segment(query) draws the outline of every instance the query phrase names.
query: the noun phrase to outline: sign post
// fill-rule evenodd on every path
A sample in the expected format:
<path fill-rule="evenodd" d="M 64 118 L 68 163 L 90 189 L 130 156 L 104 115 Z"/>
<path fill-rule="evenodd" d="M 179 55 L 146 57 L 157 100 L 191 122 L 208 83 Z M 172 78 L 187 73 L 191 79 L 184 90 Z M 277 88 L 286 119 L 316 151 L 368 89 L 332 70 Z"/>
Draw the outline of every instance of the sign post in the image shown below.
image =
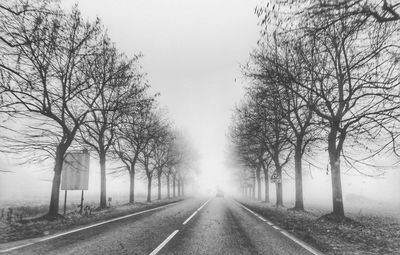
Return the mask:
<path fill-rule="evenodd" d="M 283 182 L 282 181 L 281 174 L 279 173 L 275 170 L 271 176 L 271 178 L 270 178 L 272 183 L 275 183 L 276 188 L 276 192 L 278 192 L 278 185 Z M 276 203 L 276 207 L 278 207 L 278 200 Z"/>
<path fill-rule="evenodd" d="M 67 190 L 81 190 L 81 204 L 80 213 L 82 213 L 83 208 L 84 194 L 84 190 L 88 190 L 89 170 L 89 165 L 90 159 L 88 149 L 81 150 L 83 151 L 69 152 L 67 153 L 64 160 L 63 165 L 61 180 L 61 190 L 65 190 L 64 207 L 64 215 L 66 211 Z"/>
<path fill-rule="evenodd" d="M 66 212 L 66 208 L 67 194 L 67 190 L 65 190 L 64 201 L 64 208 L 63 213 L 65 216 Z"/>

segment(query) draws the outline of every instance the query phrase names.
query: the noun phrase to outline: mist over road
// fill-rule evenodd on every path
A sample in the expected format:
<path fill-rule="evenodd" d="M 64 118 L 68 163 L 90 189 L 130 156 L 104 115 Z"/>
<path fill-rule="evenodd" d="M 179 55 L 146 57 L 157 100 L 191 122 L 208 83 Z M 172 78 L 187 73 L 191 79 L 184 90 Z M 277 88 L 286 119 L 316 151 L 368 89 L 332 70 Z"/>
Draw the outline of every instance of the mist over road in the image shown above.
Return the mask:
<path fill-rule="evenodd" d="M 164 207 L 160 209 L 105 224 L 37 243 L 11 251 L 9 254 L 297 254 L 312 254 L 300 245 L 285 236 L 278 230 L 231 199 L 230 198 L 217 198 L 188 199 L 181 202 Z"/>

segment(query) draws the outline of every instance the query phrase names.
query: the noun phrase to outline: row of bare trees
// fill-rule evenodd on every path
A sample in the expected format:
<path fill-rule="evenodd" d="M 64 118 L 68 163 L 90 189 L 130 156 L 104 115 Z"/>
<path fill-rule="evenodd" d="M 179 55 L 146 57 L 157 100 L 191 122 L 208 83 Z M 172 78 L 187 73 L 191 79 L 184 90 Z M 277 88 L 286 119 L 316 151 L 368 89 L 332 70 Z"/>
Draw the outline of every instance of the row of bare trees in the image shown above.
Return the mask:
<path fill-rule="evenodd" d="M 159 183 L 159 198 L 161 198 L 161 177 L 163 173 L 169 181 L 172 176 L 174 183 L 178 179 L 180 183 L 185 179 L 191 158 L 187 156 L 181 138 L 157 108 L 156 97 L 148 93 L 149 86 L 139 63 L 140 54 L 129 57 L 118 51 L 98 19 L 92 22 L 85 20 L 76 5 L 69 11 L 65 11 L 54 1 L 10 1 L 0 0 L 0 110 L 2 125 L 3 152 L 17 155 L 32 163 L 54 158 L 54 172 L 48 218 L 54 218 L 58 216 L 60 184 L 64 158 L 68 151 L 87 147 L 97 155 L 100 163 L 101 181 L 100 208 L 106 208 L 106 158 L 114 160 L 118 159 L 125 165 L 131 181 L 129 202 L 134 203 L 134 181 L 138 166 L 145 172 L 149 183 L 148 200 L 151 201 L 151 185 L 153 176 L 157 176 Z"/>
<path fill-rule="evenodd" d="M 295 209 L 304 211 L 302 177 L 302 167 L 303 157 L 317 156 L 320 147 L 328 152 L 332 187 L 333 216 L 340 218 L 344 217 L 344 211 L 341 180 L 341 165 L 361 172 L 359 165 L 366 167 L 369 160 L 374 156 L 389 157 L 389 152 L 396 154 L 398 131 L 398 121 L 400 104 L 399 47 L 398 4 L 392 4 L 388 1 L 322 1 L 314 2 L 298 0 L 300 1 L 277 1 L 257 8 L 256 12 L 261 19 L 262 34 L 257 47 L 251 54 L 248 64 L 243 67 L 243 72 L 250 82 L 243 103 L 236 108 L 231 131 L 231 135 L 236 159 L 246 167 L 247 175 L 253 176 L 260 185 L 260 171 L 264 170 L 266 190 L 266 201 L 269 201 L 268 189 L 268 169 L 272 166 L 279 175 L 284 167 L 289 172 L 288 163 L 294 162 L 296 197 Z M 277 205 L 282 205 L 282 183 L 277 185 Z M 258 198 L 262 197 L 259 190 Z"/>

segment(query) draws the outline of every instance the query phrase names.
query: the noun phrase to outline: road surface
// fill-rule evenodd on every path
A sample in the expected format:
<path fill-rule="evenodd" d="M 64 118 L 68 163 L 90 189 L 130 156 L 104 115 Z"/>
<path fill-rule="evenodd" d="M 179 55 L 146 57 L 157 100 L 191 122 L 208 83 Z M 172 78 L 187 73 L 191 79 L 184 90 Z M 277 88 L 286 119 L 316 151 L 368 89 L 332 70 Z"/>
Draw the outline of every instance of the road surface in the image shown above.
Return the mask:
<path fill-rule="evenodd" d="M 205 199 L 190 199 L 158 209 L 68 234 L 46 240 L 37 239 L 29 241 L 26 246 L 7 252 L 7 254 L 126 254 L 236 254 L 270 254 L 301 255 L 318 254 L 297 240 L 292 240 L 288 234 L 274 226 L 269 222 L 245 208 L 231 199 L 214 197 Z"/>

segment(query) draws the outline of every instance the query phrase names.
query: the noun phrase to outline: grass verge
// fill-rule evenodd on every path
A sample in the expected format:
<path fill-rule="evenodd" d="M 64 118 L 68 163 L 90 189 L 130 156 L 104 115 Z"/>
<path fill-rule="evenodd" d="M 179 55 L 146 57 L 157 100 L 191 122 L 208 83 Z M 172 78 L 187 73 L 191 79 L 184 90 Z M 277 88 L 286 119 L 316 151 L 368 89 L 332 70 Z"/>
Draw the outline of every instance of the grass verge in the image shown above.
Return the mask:
<path fill-rule="evenodd" d="M 318 249 L 325 254 L 400 254 L 400 222 L 394 218 L 380 216 L 347 214 L 346 216 L 350 219 L 339 223 L 330 221 L 328 217 L 322 217 L 322 214 L 313 213 L 305 211 L 296 211 L 285 208 L 277 208 L 269 204 L 257 201 L 251 201 L 238 199 L 237 201 L 266 218 L 278 226 L 286 230 L 295 236 Z"/>
<path fill-rule="evenodd" d="M 181 201 L 184 198 L 176 198 L 174 199 L 167 199 L 155 201 L 148 203 L 143 203 L 139 202 L 132 205 L 128 204 L 118 206 L 99 211 L 93 211 L 91 215 L 87 216 L 81 215 L 74 212 L 70 212 L 60 219 L 51 221 L 34 219 L 30 220 L 25 220 L 21 222 L 14 222 L 8 223 L 4 222 L 0 222 L 0 244 L 31 238 L 41 237 L 51 235 L 59 232 L 73 229 L 73 228 L 99 222 L 141 211 Z"/>

